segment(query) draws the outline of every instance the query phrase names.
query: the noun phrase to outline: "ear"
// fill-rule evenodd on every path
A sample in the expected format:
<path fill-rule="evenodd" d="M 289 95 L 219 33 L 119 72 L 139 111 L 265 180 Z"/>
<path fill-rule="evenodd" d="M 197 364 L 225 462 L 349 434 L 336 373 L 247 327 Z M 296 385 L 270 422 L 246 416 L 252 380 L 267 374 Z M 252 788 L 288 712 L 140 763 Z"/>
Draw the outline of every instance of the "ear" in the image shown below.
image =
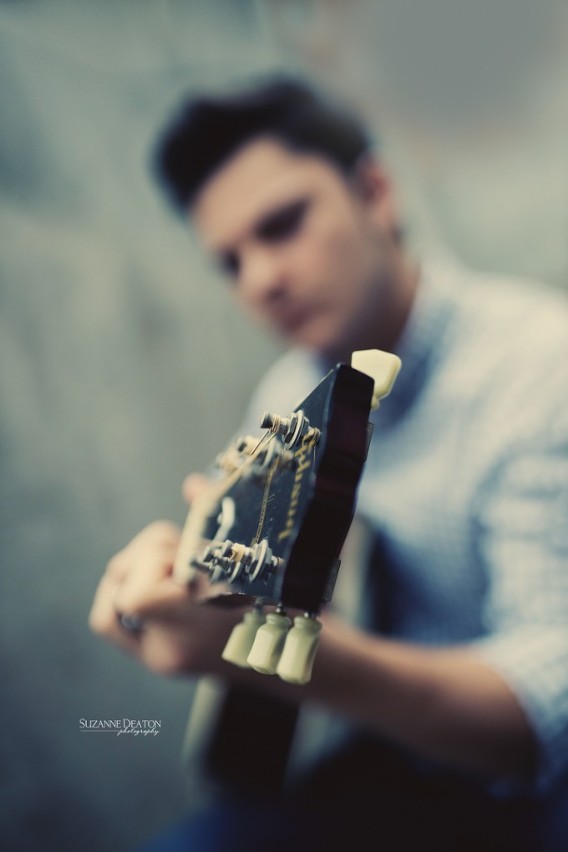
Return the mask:
<path fill-rule="evenodd" d="M 356 166 L 353 178 L 354 189 L 358 197 L 370 211 L 374 220 L 382 229 L 394 235 L 398 233 L 400 228 L 399 213 L 392 181 L 387 171 L 377 160 L 371 157 L 363 157 Z"/>

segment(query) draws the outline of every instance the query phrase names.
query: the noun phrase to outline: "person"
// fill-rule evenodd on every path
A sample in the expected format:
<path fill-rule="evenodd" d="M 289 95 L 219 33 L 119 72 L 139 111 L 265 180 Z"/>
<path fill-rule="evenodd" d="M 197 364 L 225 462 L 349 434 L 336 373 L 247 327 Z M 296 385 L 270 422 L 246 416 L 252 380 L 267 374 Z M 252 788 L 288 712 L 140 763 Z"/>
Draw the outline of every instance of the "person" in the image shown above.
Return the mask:
<path fill-rule="evenodd" d="M 186 103 L 160 138 L 157 160 L 161 179 L 175 208 L 191 222 L 204 246 L 229 279 L 234 299 L 251 317 L 290 344 L 289 351 L 270 369 L 251 403 L 251 411 L 289 411 L 337 361 L 346 361 L 354 349 L 382 348 L 400 354 L 404 367 L 390 397 L 371 418 L 377 426 L 359 491 L 358 510 L 372 526 L 381 552 L 382 614 L 378 620 L 364 573 L 358 581 L 359 602 L 348 615 L 327 611 L 311 683 L 301 689 L 223 663 L 221 652 L 237 613 L 195 605 L 192 589 L 176 584 L 171 571 L 181 532 L 167 521 L 149 525 L 110 561 L 97 591 L 90 617 L 91 628 L 162 675 L 213 675 L 297 702 L 311 701 L 350 723 L 349 732 L 298 784 L 295 804 L 309 803 L 297 837 L 279 829 L 288 847 L 366 848 L 370 832 L 389 849 L 406 849 L 418 841 L 426 849 L 543 849 L 542 815 L 562 787 L 568 773 L 568 524 L 568 395 L 566 391 L 568 309 L 562 296 L 525 282 L 469 272 L 445 253 L 412 252 L 405 238 L 392 179 L 362 122 L 344 107 L 298 79 L 277 77 L 226 93 L 199 96 Z M 263 819 L 251 805 L 252 816 L 212 818 L 197 842 L 193 820 L 178 848 L 254 849 L 267 842 Z M 190 500 L 204 484 L 198 474 L 185 482 Z M 142 630 L 127 630 L 117 612 L 142 621 Z M 228 826 L 218 847 L 213 840 L 223 823 Z"/>

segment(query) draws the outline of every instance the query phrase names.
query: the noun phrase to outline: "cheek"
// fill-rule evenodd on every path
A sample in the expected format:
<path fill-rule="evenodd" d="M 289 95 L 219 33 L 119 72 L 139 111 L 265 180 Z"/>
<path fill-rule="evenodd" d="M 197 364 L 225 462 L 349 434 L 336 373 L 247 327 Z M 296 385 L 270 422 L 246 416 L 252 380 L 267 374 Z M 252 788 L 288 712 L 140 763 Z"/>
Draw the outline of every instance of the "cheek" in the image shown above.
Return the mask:
<path fill-rule="evenodd" d="M 338 216 L 334 221 L 325 220 L 310 228 L 298 242 L 295 254 L 295 260 L 309 280 L 318 285 L 328 293 L 338 294 L 353 277 L 357 278 L 364 263 L 364 247 L 360 235 L 354 229 L 352 224 Z"/>
<path fill-rule="evenodd" d="M 327 265 L 327 277 L 326 286 L 335 303 L 340 306 L 346 314 L 358 309 L 359 302 L 366 300 L 372 275 L 373 264 L 369 247 L 361 233 L 348 228 L 339 228 L 331 234 L 322 249 Z"/>

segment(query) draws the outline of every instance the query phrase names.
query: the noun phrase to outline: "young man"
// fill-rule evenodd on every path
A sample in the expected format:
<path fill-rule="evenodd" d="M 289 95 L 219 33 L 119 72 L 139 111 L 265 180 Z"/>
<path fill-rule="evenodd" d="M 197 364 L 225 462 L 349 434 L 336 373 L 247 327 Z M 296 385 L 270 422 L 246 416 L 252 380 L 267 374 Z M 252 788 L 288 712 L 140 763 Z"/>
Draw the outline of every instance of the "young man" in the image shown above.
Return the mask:
<path fill-rule="evenodd" d="M 286 412 L 316 384 L 331 364 L 357 349 L 378 348 L 398 351 L 405 365 L 391 396 L 377 414 L 379 441 L 372 442 L 358 505 L 374 528 L 383 554 L 383 601 L 380 625 L 371 606 L 358 606 L 354 623 L 326 614 L 311 684 L 301 690 L 225 665 L 220 654 L 236 614 L 194 606 L 191 593 L 170 577 L 180 531 L 163 521 L 146 528 L 110 562 L 92 607 L 91 627 L 156 671 L 169 674 L 215 674 L 279 693 L 291 701 L 310 700 L 353 722 L 359 741 L 328 762 L 311 788 L 340 797 L 355 847 L 374 818 L 388 830 L 391 850 L 420 839 L 424 849 L 537 848 L 527 826 L 537 808 L 528 795 L 557 788 L 568 769 L 568 580 L 566 575 L 568 486 L 568 311 L 563 300 L 520 283 L 473 275 L 447 260 L 412 259 L 402 237 L 394 190 L 388 172 L 372 153 L 368 135 L 359 122 L 300 83 L 279 79 L 224 97 L 199 99 L 187 105 L 163 137 L 159 157 L 161 174 L 170 196 L 230 279 L 234 298 L 249 314 L 289 342 L 291 350 L 262 383 L 252 408 Z M 143 631 L 126 631 L 116 613 L 143 619 Z M 341 848 L 337 801 L 330 832 Z M 200 487 L 196 477 L 188 482 L 189 493 Z"/>

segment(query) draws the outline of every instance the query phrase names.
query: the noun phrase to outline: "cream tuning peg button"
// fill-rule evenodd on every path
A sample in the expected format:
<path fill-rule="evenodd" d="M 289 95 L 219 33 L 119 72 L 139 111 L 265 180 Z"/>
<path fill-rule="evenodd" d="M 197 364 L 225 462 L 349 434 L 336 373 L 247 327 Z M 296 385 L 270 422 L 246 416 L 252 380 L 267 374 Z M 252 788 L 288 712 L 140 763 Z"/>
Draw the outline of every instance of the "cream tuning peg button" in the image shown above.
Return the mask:
<path fill-rule="evenodd" d="M 265 623 L 265 615 L 261 610 L 256 608 L 244 614 L 243 620 L 234 627 L 222 653 L 222 659 L 242 668 L 250 668 L 247 659 L 253 645 L 259 627 Z"/>
<path fill-rule="evenodd" d="M 401 360 L 396 355 L 377 349 L 354 351 L 350 362 L 353 368 L 371 377 L 375 383 L 371 406 L 373 409 L 377 408 L 381 399 L 389 394 L 394 384 L 401 366 Z"/>
<path fill-rule="evenodd" d="M 276 671 L 281 679 L 290 683 L 302 685 L 310 682 L 313 664 L 319 641 L 322 624 L 315 618 L 305 615 L 294 618 L 294 625 L 288 634 L 285 643 Z"/>
<path fill-rule="evenodd" d="M 258 630 L 252 647 L 247 659 L 248 665 L 259 673 L 266 674 L 275 674 L 288 631 L 291 625 L 290 619 L 282 613 L 275 612 L 267 614 L 265 623 Z"/>

